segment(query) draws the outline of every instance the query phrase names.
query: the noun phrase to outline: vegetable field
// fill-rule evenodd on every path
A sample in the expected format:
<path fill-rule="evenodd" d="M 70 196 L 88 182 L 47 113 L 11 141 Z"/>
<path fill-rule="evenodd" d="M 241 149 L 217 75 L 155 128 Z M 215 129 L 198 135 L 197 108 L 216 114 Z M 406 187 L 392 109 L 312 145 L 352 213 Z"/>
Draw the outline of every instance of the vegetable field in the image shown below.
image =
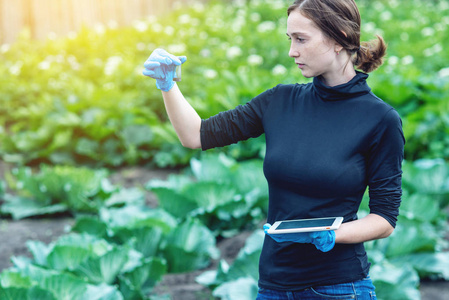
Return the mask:
<path fill-rule="evenodd" d="M 217 1 L 180 8 L 167 15 L 136 21 L 133 27 L 115 28 L 104 26 L 83 29 L 64 38 L 37 41 L 29 39 L 25 31 L 15 44 L 0 46 L 0 154 L 4 167 L 0 196 L 0 249 L 11 254 L 0 273 L 0 299 L 102 299 L 170 299 L 170 284 L 177 285 L 176 276 L 183 276 L 200 288 L 191 293 L 193 299 L 254 299 L 257 292 L 258 263 L 263 237 L 261 228 L 266 216 L 268 195 L 262 165 L 265 150 L 263 137 L 220 149 L 203 152 L 185 149 L 180 144 L 166 116 L 160 94 L 152 80 L 141 75 L 143 63 L 154 48 L 161 47 L 177 55 L 187 55 L 180 88 L 203 118 L 246 102 L 259 93 L 279 83 L 305 82 L 287 54 L 289 43 L 285 35 L 287 1 L 252 1 Z M 363 18 L 363 41 L 381 33 L 389 45 L 386 63 L 367 79 L 374 93 L 397 109 L 402 118 L 406 141 L 403 183 L 404 194 L 397 227 L 392 237 L 366 244 L 372 265 L 371 272 L 379 299 L 426 299 L 419 289 L 423 284 L 449 281 L 449 246 L 447 228 L 449 216 L 449 54 L 443 50 L 449 48 L 449 2 L 416 0 L 364 1 L 357 1 Z M 46 228 L 48 234 L 29 234 L 19 251 L 8 250 L 4 236 L 21 220 L 42 225 L 48 220 L 56 220 L 63 228 Z M 359 210 L 359 218 L 369 213 L 367 198 Z"/>

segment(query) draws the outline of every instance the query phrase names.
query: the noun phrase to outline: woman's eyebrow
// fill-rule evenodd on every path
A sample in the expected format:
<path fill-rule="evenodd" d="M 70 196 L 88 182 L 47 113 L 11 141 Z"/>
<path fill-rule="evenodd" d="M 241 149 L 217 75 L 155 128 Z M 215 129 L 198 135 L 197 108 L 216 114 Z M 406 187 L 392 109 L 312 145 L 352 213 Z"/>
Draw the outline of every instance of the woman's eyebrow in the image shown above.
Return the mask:
<path fill-rule="evenodd" d="M 285 34 L 289 37 L 293 37 L 302 36 L 306 37 L 309 36 L 305 33 L 301 32 L 294 32 L 290 34 L 288 33 Z"/>

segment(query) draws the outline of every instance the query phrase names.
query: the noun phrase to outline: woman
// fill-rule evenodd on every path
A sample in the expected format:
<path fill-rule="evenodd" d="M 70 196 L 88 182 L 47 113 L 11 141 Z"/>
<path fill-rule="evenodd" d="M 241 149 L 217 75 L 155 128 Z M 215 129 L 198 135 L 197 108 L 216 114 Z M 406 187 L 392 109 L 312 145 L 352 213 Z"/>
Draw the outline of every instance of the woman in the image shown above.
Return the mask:
<path fill-rule="evenodd" d="M 265 238 L 259 266 L 259 288 L 258 299 L 375 299 L 374 287 L 369 277 L 369 264 L 363 242 L 388 237 L 395 228 L 401 197 L 401 181 L 404 140 L 400 117 L 394 109 L 373 94 L 366 82 L 367 74 L 381 65 L 387 48 L 382 38 L 360 44 L 360 15 L 354 0 L 298 0 L 288 8 L 287 35 L 291 42 L 289 53 L 305 77 L 313 78 L 313 82 L 306 84 L 278 85 L 257 96 L 246 104 L 203 121 L 188 103 L 172 80 L 175 66 L 185 62 L 185 57 L 178 58 L 160 49 L 155 50 L 146 62 L 143 74 L 157 79 L 156 85 L 161 89 L 169 117 L 183 145 L 187 147 L 207 149 L 226 145 L 264 134 L 267 142 L 264 171 L 269 187 L 269 211 L 265 231 L 277 220 L 323 217 L 344 216 L 344 222 L 338 230 L 311 234 L 285 234 L 279 237 L 272 235 Z M 369 186 L 370 214 L 359 220 L 356 214 L 367 186 Z"/>

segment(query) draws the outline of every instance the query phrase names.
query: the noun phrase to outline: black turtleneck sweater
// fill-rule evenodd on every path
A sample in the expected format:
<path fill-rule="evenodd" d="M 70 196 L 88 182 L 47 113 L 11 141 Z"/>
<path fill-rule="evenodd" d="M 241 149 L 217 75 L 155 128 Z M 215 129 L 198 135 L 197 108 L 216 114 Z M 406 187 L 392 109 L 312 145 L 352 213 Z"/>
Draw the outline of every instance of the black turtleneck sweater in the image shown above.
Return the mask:
<path fill-rule="evenodd" d="M 401 165 L 403 158 L 404 141 L 400 117 L 394 109 L 373 94 L 366 82 L 367 74 L 359 72 L 349 83 L 329 88 L 318 77 L 308 84 L 279 85 L 259 95 L 246 104 L 202 121 L 201 138 L 203 150 L 223 146 L 263 134 L 266 136 L 266 153 L 263 170 L 269 185 L 269 208 L 267 222 L 272 224 L 277 220 L 338 216 L 344 216 L 344 223 L 357 219 L 357 212 L 364 193 L 368 185 L 370 199 L 369 204 L 371 213 L 382 216 L 394 227 L 398 216 L 401 197 Z M 330 252 L 322 253 L 311 244 L 279 243 L 268 237 L 264 242 L 259 269 L 259 287 L 278 290 L 299 290 L 314 286 L 343 283 L 363 279 L 368 274 L 369 264 L 363 244 L 337 244 Z"/>

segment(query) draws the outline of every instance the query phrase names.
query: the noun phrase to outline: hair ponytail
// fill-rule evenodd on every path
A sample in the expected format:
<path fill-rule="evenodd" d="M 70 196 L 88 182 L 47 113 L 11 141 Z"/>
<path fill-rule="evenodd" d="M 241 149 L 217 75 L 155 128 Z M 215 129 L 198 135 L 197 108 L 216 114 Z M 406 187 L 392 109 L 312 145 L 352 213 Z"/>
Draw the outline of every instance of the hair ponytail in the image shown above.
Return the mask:
<path fill-rule="evenodd" d="M 353 62 L 356 68 L 366 73 L 372 72 L 382 65 L 383 59 L 386 54 L 387 45 L 381 36 L 377 35 L 377 39 L 366 42 L 362 42 L 360 48 L 356 51 L 355 56 Z"/>

